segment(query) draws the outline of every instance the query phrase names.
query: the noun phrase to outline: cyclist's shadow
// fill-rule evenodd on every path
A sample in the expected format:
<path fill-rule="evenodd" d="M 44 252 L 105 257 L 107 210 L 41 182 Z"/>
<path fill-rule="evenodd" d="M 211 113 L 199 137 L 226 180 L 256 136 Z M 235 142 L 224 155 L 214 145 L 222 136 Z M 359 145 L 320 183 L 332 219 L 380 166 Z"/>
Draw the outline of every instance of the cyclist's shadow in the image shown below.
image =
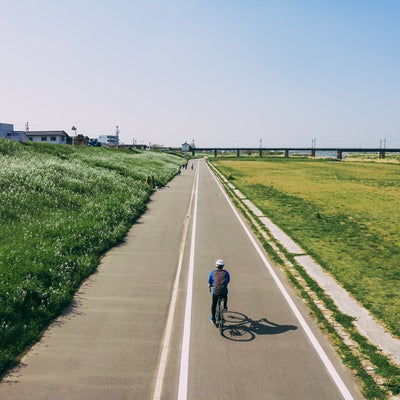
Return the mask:
<path fill-rule="evenodd" d="M 296 330 L 298 326 L 290 325 L 283 325 L 270 321 L 266 317 L 258 320 L 254 320 L 242 313 L 234 311 L 229 311 L 224 313 L 224 318 L 225 322 L 222 336 L 230 340 L 242 342 L 251 341 L 255 339 L 257 335 L 267 335 L 280 334 L 292 330 Z"/>

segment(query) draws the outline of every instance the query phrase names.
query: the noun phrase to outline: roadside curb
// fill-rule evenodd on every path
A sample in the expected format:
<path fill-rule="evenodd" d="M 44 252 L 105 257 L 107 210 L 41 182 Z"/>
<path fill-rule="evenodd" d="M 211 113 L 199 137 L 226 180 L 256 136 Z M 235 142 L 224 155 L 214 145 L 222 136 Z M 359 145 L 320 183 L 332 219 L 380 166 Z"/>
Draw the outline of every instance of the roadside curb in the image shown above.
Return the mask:
<path fill-rule="evenodd" d="M 333 299 L 340 310 L 345 313 L 355 318 L 354 324 L 362 335 L 368 338 L 371 342 L 376 344 L 384 353 L 390 355 L 397 364 L 400 365 L 400 341 L 391 336 L 388 331 L 373 318 L 370 313 L 355 300 L 351 297 L 349 293 L 344 289 L 328 274 L 308 255 L 294 257 L 296 260 L 306 271 Z"/>

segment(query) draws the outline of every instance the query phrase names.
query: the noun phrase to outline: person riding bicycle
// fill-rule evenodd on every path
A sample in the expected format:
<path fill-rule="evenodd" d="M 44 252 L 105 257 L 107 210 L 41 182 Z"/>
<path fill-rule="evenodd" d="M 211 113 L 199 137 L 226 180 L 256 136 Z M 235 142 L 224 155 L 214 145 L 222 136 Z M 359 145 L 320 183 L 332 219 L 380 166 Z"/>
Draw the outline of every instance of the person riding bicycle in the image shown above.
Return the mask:
<path fill-rule="evenodd" d="M 223 269 L 225 264 L 221 258 L 216 261 L 216 269 L 212 270 L 209 275 L 208 284 L 209 289 L 212 294 L 212 298 L 211 315 L 210 320 L 211 324 L 215 325 L 215 315 L 217 302 L 219 297 L 222 297 L 224 304 L 224 310 L 227 310 L 228 285 L 230 281 L 230 275 L 228 271 Z"/>

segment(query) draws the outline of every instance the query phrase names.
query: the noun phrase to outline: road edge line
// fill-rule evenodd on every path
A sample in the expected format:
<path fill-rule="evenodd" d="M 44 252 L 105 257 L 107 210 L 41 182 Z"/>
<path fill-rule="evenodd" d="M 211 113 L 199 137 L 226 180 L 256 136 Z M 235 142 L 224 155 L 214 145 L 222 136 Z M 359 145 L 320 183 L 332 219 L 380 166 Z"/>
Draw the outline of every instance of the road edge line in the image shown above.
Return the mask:
<path fill-rule="evenodd" d="M 179 249 L 179 254 L 178 265 L 173 287 L 165 330 L 163 342 L 161 349 L 161 354 L 159 360 L 155 387 L 152 400 L 161 400 L 161 397 L 165 374 L 172 331 L 172 326 L 175 313 L 179 286 L 183 262 L 184 250 L 186 243 L 188 230 L 190 219 L 190 212 L 191 210 L 195 192 L 197 192 L 196 186 L 197 170 L 196 171 L 196 179 L 194 179 L 192 187 L 189 205 L 185 215 L 183 231 Z"/>
<path fill-rule="evenodd" d="M 191 319 L 193 286 L 194 268 L 194 260 L 196 236 L 197 214 L 198 195 L 199 177 L 199 162 L 196 169 L 197 176 L 196 177 L 196 185 L 194 201 L 193 217 L 191 242 L 188 277 L 187 284 L 187 290 L 185 312 L 183 337 L 182 342 L 181 355 L 180 372 L 179 379 L 178 400 L 187 400 L 188 378 L 190 343 Z"/>

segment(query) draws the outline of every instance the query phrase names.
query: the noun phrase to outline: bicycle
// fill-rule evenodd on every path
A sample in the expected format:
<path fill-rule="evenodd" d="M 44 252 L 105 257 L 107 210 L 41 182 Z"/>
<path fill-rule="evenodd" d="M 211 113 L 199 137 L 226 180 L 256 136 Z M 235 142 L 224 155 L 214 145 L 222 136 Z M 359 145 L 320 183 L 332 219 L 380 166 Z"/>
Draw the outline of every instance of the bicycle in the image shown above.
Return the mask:
<path fill-rule="evenodd" d="M 221 335 L 223 334 L 224 324 L 224 315 L 223 317 L 224 312 L 224 308 L 222 302 L 223 298 L 222 296 L 218 296 L 218 299 L 216 309 L 215 317 L 216 321 L 216 325 L 219 329 Z"/>

